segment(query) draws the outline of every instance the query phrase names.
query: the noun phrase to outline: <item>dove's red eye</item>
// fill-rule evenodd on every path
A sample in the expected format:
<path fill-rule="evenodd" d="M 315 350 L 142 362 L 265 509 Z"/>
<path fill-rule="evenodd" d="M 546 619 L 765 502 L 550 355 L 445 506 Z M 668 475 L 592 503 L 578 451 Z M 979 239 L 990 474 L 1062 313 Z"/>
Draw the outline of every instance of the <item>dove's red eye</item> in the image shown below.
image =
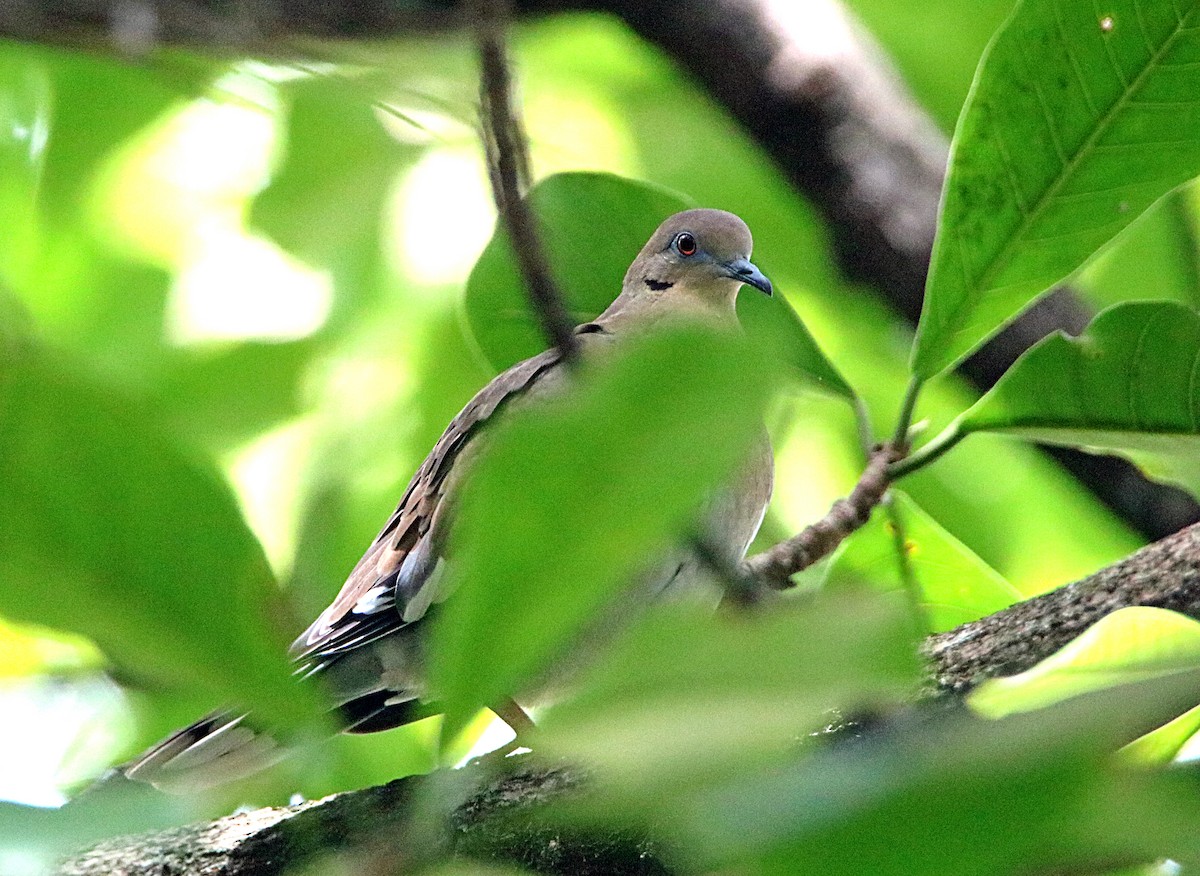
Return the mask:
<path fill-rule="evenodd" d="M 691 234 L 687 232 L 682 232 L 675 237 L 675 246 L 678 252 L 684 256 L 693 256 L 697 251 L 697 243 L 695 237 Z"/>

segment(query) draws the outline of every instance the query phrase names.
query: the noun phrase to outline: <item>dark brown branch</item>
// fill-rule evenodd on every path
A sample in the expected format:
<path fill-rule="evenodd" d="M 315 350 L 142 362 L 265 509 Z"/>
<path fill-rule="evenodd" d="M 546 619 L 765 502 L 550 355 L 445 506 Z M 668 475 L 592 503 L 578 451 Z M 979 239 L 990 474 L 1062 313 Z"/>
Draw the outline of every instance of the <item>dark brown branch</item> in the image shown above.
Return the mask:
<path fill-rule="evenodd" d="M 849 496 L 834 503 L 824 518 L 809 526 L 796 535 L 745 561 L 747 574 L 776 589 L 784 589 L 791 586 L 791 576 L 805 569 L 831 553 L 844 539 L 867 522 L 874 508 L 879 505 L 890 484 L 886 467 L 903 456 L 889 447 L 882 447 L 875 451 L 861 477 Z"/>
<path fill-rule="evenodd" d="M 513 100 L 510 73 L 506 56 L 504 36 L 507 4 L 501 0 L 469 0 L 468 7 L 474 22 L 481 67 L 481 97 L 484 126 L 484 138 L 495 203 L 505 226 L 533 308 L 547 338 L 559 351 L 564 361 L 571 364 L 578 359 L 578 340 L 573 332 L 573 325 L 552 275 L 536 227 L 536 220 L 522 191 L 529 175 L 528 152 Z"/>

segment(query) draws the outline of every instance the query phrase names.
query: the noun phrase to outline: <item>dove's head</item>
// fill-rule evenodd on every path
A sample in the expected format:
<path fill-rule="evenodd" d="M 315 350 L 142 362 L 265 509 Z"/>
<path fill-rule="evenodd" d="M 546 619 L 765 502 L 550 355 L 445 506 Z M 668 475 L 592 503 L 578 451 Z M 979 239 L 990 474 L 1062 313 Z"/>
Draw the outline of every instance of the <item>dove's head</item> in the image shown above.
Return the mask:
<path fill-rule="evenodd" d="M 772 294 L 772 284 L 751 261 L 752 239 L 749 228 L 737 215 L 714 209 L 694 209 L 675 214 L 662 223 L 633 262 L 625 278 L 624 289 L 642 296 L 660 296 L 678 300 L 689 299 L 700 305 L 714 305 L 731 308 L 741 284 L 752 286 L 768 295 Z"/>

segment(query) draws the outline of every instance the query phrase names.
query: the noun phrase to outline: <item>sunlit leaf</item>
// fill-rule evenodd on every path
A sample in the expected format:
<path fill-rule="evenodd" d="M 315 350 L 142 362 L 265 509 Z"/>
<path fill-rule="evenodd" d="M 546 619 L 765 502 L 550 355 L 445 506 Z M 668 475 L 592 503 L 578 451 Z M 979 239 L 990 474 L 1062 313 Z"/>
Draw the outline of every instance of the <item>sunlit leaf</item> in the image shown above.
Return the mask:
<path fill-rule="evenodd" d="M 584 323 L 604 310 L 621 290 L 622 280 L 631 262 L 661 222 L 674 213 L 694 206 L 677 194 L 657 186 L 605 173 L 560 173 L 542 180 L 529 194 L 550 264 L 574 322 Z M 529 303 L 505 233 L 497 232 L 482 253 L 468 281 L 466 296 L 468 322 L 484 355 L 499 370 L 541 351 L 547 345 Z M 751 292 L 740 296 L 738 310 L 753 340 L 774 351 L 786 365 L 817 386 L 849 399 L 854 393 L 818 347 L 801 321 L 781 293 L 768 300 Z"/>
<path fill-rule="evenodd" d="M 793 749 L 796 739 L 827 724 L 834 707 L 853 712 L 910 693 L 920 677 L 916 658 L 917 630 L 903 604 L 861 596 L 825 598 L 811 605 L 768 606 L 756 612 L 715 616 L 692 606 L 662 605 L 640 620 L 582 680 L 572 696 L 540 717 L 535 749 L 594 767 L 610 790 L 617 785 L 627 793 L 656 791 L 666 799 L 678 788 Z"/>
<path fill-rule="evenodd" d="M 914 372 L 925 379 L 964 357 L 1051 286 L 1068 275 L 1158 198 L 1200 172 L 1200 12 L 1200 2 L 1152 3 L 1124 0 L 1103 6 L 1059 0 L 1025 0 L 995 38 L 978 71 L 972 92 L 957 127 L 913 363 Z"/>
<path fill-rule="evenodd" d="M 1084 334 L 1075 340 L 1060 334 L 1047 338 L 1023 355 L 993 388 L 964 415 L 957 428 L 963 433 L 982 431 L 1003 432 L 1038 441 L 1126 455 L 1154 477 L 1174 482 L 1200 496 L 1200 314 L 1184 305 L 1168 302 L 1134 302 L 1113 307 L 1099 315 Z"/>
<path fill-rule="evenodd" d="M 272 714 L 297 718 L 306 713 L 309 698 L 291 681 L 284 655 L 288 633 L 294 630 L 259 545 L 246 526 L 231 494 L 212 467 L 190 457 L 139 407 L 85 381 L 50 356 L 31 350 L 0 363 L 0 518 L 5 521 L 0 533 L 0 613 L 90 636 L 129 676 L 206 689 L 217 699 L 234 698 Z"/>
<path fill-rule="evenodd" d="M 437 619 L 432 654 L 433 688 L 447 708 L 446 738 L 476 709 L 519 692 L 587 626 L 616 592 L 690 526 L 700 500 L 715 482 L 727 476 L 759 430 L 767 383 L 760 367 L 738 338 L 690 328 L 639 338 L 580 376 L 570 395 L 499 426 L 483 461 L 465 486 L 450 548 L 455 557 L 448 568 L 453 594 Z"/>
<path fill-rule="evenodd" d="M 1187 742 L 1200 732 L 1200 706 L 1193 708 L 1171 721 L 1130 743 L 1122 749 L 1121 754 L 1134 763 L 1151 764 L 1165 764 L 1173 760 L 1181 751 Z"/>
<path fill-rule="evenodd" d="M 825 586 L 833 588 L 864 584 L 903 596 L 907 588 L 899 554 L 900 545 L 896 523 L 898 519 L 902 528 L 904 557 L 917 591 L 920 607 L 931 632 L 944 631 L 1008 607 L 1021 598 L 1021 594 L 975 554 L 942 527 L 904 493 L 892 489 L 892 507 L 878 509 L 866 526 L 847 539 L 826 572 Z"/>
<path fill-rule="evenodd" d="M 974 710 L 990 718 L 1042 708 L 1052 703 L 1085 693 L 1188 669 L 1200 668 L 1200 622 L 1170 611 L 1151 607 L 1138 606 L 1119 610 L 1103 618 L 1059 651 L 1025 672 L 1002 678 L 989 679 L 972 691 L 967 701 Z"/>
<path fill-rule="evenodd" d="M 0 680 L 44 673 L 61 673 L 95 668 L 103 664 L 102 658 L 93 645 L 83 638 L 36 626 L 13 624 L 0 619 Z"/>

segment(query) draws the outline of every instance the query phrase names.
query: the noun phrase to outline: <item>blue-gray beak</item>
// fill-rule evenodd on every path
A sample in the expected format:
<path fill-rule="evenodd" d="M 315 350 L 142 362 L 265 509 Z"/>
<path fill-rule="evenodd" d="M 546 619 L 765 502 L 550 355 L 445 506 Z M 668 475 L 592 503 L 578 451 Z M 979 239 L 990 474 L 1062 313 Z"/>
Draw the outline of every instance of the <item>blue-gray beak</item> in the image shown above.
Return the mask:
<path fill-rule="evenodd" d="M 758 289 L 768 296 L 772 296 L 773 292 L 772 282 L 748 259 L 744 258 L 738 258 L 723 265 L 728 276 L 745 284 Z"/>

